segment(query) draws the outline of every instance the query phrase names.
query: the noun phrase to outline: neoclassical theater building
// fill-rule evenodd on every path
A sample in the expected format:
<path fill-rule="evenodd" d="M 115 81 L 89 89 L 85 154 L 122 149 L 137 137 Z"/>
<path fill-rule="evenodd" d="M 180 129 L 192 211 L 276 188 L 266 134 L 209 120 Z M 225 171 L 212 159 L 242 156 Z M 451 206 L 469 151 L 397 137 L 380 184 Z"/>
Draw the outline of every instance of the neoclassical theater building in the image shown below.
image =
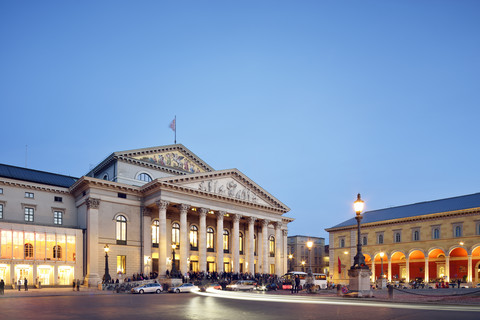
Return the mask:
<path fill-rule="evenodd" d="M 421 279 L 426 282 L 441 281 L 455 281 L 459 279 L 471 286 L 480 283 L 480 193 L 364 212 L 361 226 L 361 241 L 367 264 L 372 271 L 371 282 L 377 280 L 382 275 L 390 281 L 403 281 L 408 282 Z M 329 251 L 330 273 L 335 283 L 348 283 L 347 271 L 353 264 L 353 259 L 356 254 L 357 236 L 357 221 L 353 218 L 328 229 L 330 245 Z"/>
<path fill-rule="evenodd" d="M 68 284 L 75 279 L 84 279 L 86 284 L 94 286 L 101 282 L 105 268 L 105 248 L 108 244 L 108 262 L 112 279 L 156 271 L 163 277 L 172 267 L 172 263 L 184 274 L 190 271 L 267 273 L 281 275 L 287 271 L 287 226 L 293 219 L 285 216 L 289 208 L 237 169 L 215 170 L 181 144 L 115 152 L 84 176 L 77 178 L 0 164 L 0 277 L 9 283 L 26 277 L 31 284 L 40 281 L 45 285 Z"/>

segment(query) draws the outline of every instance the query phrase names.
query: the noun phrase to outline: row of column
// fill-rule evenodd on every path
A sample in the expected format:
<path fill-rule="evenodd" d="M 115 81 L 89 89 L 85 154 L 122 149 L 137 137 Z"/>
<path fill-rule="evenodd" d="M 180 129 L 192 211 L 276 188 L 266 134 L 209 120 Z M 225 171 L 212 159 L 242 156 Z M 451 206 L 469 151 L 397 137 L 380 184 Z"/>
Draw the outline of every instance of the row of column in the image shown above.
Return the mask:
<path fill-rule="evenodd" d="M 161 200 L 156 203 L 159 209 L 159 274 L 162 275 L 166 274 L 167 268 L 167 258 L 170 254 L 167 250 L 167 224 L 166 213 L 169 202 Z M 180 207 L 180 270 L 184 275 L 188 270 L 187 259 L 189 250 L 187 213 L 190 206 L 182 203 Z M 199 213 L 199 241 L 198 245 L 199 261 L 199 271 L 207 271 L 207 229 L 206 220 L 208 209 L 204 208 L 199 208 L 197 212 Z M 284 237 L 280 242 L 282 222 L 275 222 L 275 270 L 277 275 L 281 275 L 284 269 L 284 263 L 282 263 L 282 256 L 286 250 L 286 240 L 287 242 L 286 230 L 283 230 Z M 216 211 L 217 222 L 216 251 L 217 272 L 224 272 L 223 230 L 224 228 L 224 218 L 227 211 Z M 248 231 L 245 260 L 245 271 L 254 274 L 255 259 L 254 250 L 254 231 L 255 217 L 247 217 Z M 242 215 L 236 214 L 230 214 L 233 220 L 232 265 L 232 272 L 240 272 L 239 235 L 239 222 Z M 263 253 L 259 273 L 269 273 L 269 250 L 268 227 L 270 221 L 266 220 L 262 220 L 262 234 L 261 249 Z"/>

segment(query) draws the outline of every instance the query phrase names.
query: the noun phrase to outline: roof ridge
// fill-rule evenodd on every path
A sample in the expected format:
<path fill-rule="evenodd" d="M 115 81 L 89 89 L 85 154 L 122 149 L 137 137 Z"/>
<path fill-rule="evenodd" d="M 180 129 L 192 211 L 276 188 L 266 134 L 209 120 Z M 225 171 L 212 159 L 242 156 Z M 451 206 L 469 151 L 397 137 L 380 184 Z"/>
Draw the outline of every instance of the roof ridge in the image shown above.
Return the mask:
<path fill-rule="evenodd" d="M 0 166 L 10 167 L 13 168 L 23 170 L 33 171 L 36 172 L 48 174 L 60 176 L 69 178 L 78 179 L 80 178 L 68 175 L 56 173 L 46 171 L 35 169 L 27 168 L 16 166 L 0 163 Z"/>

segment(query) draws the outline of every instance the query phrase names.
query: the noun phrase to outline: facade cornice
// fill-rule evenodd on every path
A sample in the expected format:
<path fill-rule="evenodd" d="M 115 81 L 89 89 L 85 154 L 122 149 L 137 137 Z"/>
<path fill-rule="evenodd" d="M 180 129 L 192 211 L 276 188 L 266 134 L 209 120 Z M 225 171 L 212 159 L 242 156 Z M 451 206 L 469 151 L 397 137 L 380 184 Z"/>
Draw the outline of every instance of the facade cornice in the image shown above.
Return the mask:
<path fill-rule="evenodd" d="M 289 208 L 272 195 L 259 186 L 253 181 L 243 174 L 237 169 L 228 169 L 224 170 L 220 170 L 211 172 L 191 174 L 177 177 L 167 177 L 158 180 L 171 184 L 182 184 L 191 182 L 200 181 L 207 179 L 226 177 L 235 177 L 246 185 L 254 192 L 259 195 L 264 200 L 269 203 L 274 205 L 276 208 L 286 212 L 290 211 L 290 208 Z"/>
<path fill-rule="evenodd" d="M 117 160 L 123 162 L 140 166 L 157 170 L 176 175 L 187 175 L 188 173 L 184 171 L 175 169 L 173 168 L 159 165 L 132 158 L 124 156 L 116 156 Z"/>
<path fill-rule="evenodd" d="M 362 228 L 369 228 L 383 226 L 387 226 L 405 224 L 415 222 L 425 221 L 430 220 L 438 220 L 446 218 L 461 216 L 480 215 L 480 208 L 473 208 L 471 209 L 466 209 L 447 212 L 436 213 L 427 215 L 417 216 L 405 218 L 398 219 L 386 220 L 362 224 Z M 336 228 L 330 228 L 324 230 L 330 232 L 342 231 L 356 229 L 358 225 L 352 225 Z"/>
<path fill-rule="evenodd" d="M 114 189 L 114 190 L 132 194 L 136 195 L 140 195 L 139 187 L 134 186 L 100 179 L 90 177 L 82 176 L 76 183 L 70 187 L 70 191 L 72 194 L 80 190 L 87 188 L 87 187 L 92 188 L 96 188 L 110 190 Z"/>
<path fill-rule="evenodd" d="M 42 184 L 41 185 L 36 183 L 22 182 L 16 181 L 18 180 L 13 180 L 4 178 L 0 178 L 0 185 L 15 187 L 28 189 L 32 190 L 36 190 L 48 192 L 66 194 L 70 194 L 69 189 L 65 188 L 50 186 Z"/>

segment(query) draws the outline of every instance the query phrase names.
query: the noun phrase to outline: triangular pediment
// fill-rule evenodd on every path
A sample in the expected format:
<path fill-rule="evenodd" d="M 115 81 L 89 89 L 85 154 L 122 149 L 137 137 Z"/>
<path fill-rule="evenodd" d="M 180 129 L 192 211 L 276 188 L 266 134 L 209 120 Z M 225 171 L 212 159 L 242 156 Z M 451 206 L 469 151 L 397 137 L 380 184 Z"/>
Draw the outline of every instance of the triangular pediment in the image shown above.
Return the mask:
<path fill-rule="evenodd" d="M 224 197 L 273 208 L 288 212 L 289 208 L 235 168 L 234 169 L 205 173 L 193 174 L 180 177 L 159 179 L 164 182 L 174 184 L 182 187 L 191 189 Z"/>
<path fill-rule="evenodd" d="M 190 174 L 210 172 L 214 170 L 196 155 L 181 144 L 177 144 L 175 145 L 139 149 L 120 152 L 116 152 L 115 155 L 120 158 L 127 158 L 146 163 L 155 165 L 159 167 L 168 168 L 183 172 Z"/>

